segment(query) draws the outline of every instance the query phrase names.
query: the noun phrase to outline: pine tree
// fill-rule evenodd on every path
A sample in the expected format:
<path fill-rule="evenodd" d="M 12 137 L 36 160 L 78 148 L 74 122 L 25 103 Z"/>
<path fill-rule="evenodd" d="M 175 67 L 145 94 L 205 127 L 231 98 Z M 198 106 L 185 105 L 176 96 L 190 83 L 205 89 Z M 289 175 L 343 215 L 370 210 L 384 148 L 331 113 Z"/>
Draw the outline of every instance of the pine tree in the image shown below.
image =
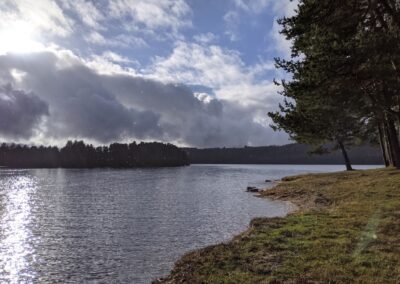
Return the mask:
<path fill-rule="evenodd" d="M 388 165 L 394 165 L 400 168 L 400 153 L 398 127 L 400 119 L 399 110 L 400 56 L 394 51 L 399 50 L 399 11 L 395 1 L 362 0 L 344 1 L 322 0 L 300 0 L 297 16 L 281 19 L 282 33 L 293 42 L 292 51 L 292 58 L 288 61 L 277 59 L 277 66 L 292 74 L 293 79 L 289 83 L 283 82 L 283 95 L 289 99 L 281 108 L 281 112 L 270 113 L 276 127 L 288 131 L 295 140 L 318 144 L 331 141 L 343 146 L 356 143 L 367 134 L 372 137 L 378 132 L 383 154 Z M 345 157 L 344 147 L 340 147 Z M 348 141 L 340 144 L 338 140 Z M 373 131 L 370 126 L 376 126 Z"/>

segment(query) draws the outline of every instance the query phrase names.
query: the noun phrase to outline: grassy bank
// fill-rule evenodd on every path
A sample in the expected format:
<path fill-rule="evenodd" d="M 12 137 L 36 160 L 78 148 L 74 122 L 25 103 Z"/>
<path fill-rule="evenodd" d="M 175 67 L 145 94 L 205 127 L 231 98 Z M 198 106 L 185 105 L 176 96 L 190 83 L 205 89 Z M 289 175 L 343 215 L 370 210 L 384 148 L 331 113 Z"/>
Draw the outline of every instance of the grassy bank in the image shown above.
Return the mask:
<path fill-rule="evenodd" d="M 287 178 L 273 189 L 261 194 L 269 198 L 293 201 L 300 209 L 284 218 L 261 218 L 253 220 L 249 229 L 228 243 L 209 247 L 188 254 L 178 261 L 170 275 L 159 283 L 355 283 L 400 283 L 400 171 L 387 169 L 379 170 L 344 172 L 329 174 L 307 175 Z"/>

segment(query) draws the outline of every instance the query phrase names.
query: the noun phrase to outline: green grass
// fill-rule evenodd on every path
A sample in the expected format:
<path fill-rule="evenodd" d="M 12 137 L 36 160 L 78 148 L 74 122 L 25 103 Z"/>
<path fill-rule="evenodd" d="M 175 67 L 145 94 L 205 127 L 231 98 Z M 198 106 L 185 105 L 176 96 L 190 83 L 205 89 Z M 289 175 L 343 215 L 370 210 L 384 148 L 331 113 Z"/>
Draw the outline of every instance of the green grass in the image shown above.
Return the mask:
<path fill-rule="evenodd" d="M 307 175 L 288 178 L 273 189 L 261 194 L 272 199 L 289 200 L 298 205 L 300 209 L 284 218 L 259 218 L 252 221 L 249 229 L 228 243 L 209 247 L 189 253 L 177 262 L 172 272 L 162 283 L 400 283 L 400 172 L 392 169 L 345 172 L 329 174 Z"/>

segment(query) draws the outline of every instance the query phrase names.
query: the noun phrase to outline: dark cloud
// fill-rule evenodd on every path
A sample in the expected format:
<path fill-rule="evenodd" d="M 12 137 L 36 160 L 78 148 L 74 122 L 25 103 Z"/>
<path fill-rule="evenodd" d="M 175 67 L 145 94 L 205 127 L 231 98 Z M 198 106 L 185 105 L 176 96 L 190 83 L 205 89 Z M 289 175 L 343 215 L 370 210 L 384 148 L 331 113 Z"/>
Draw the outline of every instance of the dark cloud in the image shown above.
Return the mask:
<path fill-rule="evenodd" d="M 44 127 L 44 134 L 48 137 L 64 140 L 68 138 L 92 139 L 101 142 L 107 142 L 130 139 L 148 139 L 165 141 L 203 147 L 214 146 L 264 145 L 286 139 L 276 135 L 277 140 L 271 140 L 271 130 L 253 121 L 254 116 L 251 110 L 230 102 L 218 100 L 210 96 L 196 96 L 187 86 L 168 84 L 129 75 L 102 75 L 89 68 L 78 59 L 68 52 L 43 52 L 28 55 L 8 55 L 0 56 L 0 80 L 11 82 L 20 88 L 38 94 L 42 103 L 47 101 L 49 117 Z M 16 78 L 15 73 L 24 74 L 21 78 Z M 27 132 L 21 131 L 20 135 L 26 137 Z M 36 123 L 26 125 L 33 129 Z"/>
<path fill-rule="evenodd" d="M 0 86 L 0 136 L 15 139 L 23 138 L 26 139 L 31 137 L 34 133 L 35 129 L 41 121 L 43 116 L 48 115 L 48 105 L 36 95 L 32 93 L 26 93 L 20 90 L 15 90 L 10 84 L 6 85 Z"/>
<path fill-rule="evenodd" d="M 159 115 L 148 110 L 140 110 L 132 106 L 123 105 L 117 98 L 113 92 L 109 92 L 103 85 L 103 76 L 97 74 L 78 61 L 74 61 L 67 53 L 63 59 L 50 52 L 45 52 L 27 56 L 11 55 L 0 57 L 0 66 L 5 74 L 1 77 L 16 81 L 12 76 L 12 70 L 26 74 L 19 84 L 22 88 L 40 93 L 42 99 L 49 103 L 50 118 L 46 125 L 46 136 L 61 139 L 72 138 L 80 138 L 96 140 L 100 142 L 109 142 L 134 137 L 138 139 L 143 139 L 162 136 L 162 130 L 158 125 Z"/>

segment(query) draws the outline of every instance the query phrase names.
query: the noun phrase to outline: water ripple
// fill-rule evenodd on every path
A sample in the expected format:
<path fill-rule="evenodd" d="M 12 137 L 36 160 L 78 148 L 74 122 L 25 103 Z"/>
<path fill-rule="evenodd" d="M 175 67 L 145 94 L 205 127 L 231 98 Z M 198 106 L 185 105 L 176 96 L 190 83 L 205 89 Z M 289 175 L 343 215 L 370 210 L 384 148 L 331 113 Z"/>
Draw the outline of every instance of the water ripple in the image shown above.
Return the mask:
<path fill-rule="evenodd" d="M 115 170 L 108 169 L 86 170 L 47 169 L 39 170 L 0 170 L 0 283 L 148 283 L 152 280 L 167 273 L 179 256 L 188 251 L 226 240 L 246 228 L 251 218 L 259 216 L 282 216 L 287 209 L 285 204 L 255 198 L 243 190 L 248 186 L 266 186 L 265 179 L 274 179 L 303 172 L 312 172 L 336 170 L 341 168 L 329 166 L 231 166 L 201 165 L 179 168 Z"/>

